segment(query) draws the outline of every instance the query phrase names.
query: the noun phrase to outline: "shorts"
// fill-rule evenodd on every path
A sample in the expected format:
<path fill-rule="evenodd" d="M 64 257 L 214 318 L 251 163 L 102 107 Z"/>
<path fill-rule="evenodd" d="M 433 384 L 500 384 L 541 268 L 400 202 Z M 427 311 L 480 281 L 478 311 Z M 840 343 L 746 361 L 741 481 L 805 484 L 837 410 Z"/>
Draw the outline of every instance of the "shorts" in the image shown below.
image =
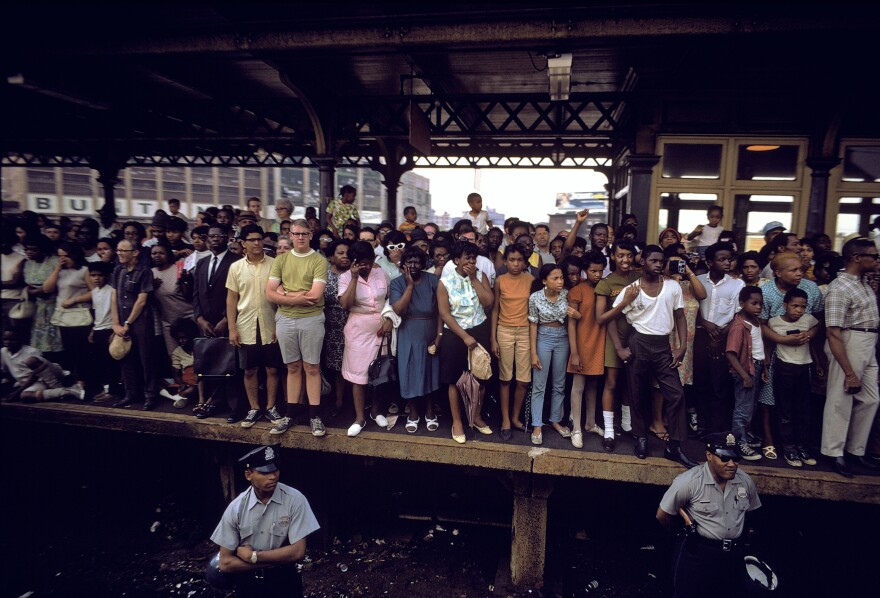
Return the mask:
<path fill-rule="evenodd" d="M 499 379 L 503 382 L 509 381 L 513 378 L 515 365 L 516 381 L 527 383 L 531 381 L 531 371 L 529 326 L 513 327 L 498 324 L 497 329 L 496 339 L 500 349 L 499 368 Z"/>
<path fill-rule="evenodd" d="M 313 365 L 320 364 L 323 342 L 325 331 L 324 325 L 325 317 L 323 313 L 313 316 L 302 318 L 291 318 L 276 312 L 275 320 L 276 324 L 275 331 L 283 362 L 287 364 L 300 361 Z"/>
<path fill-rule="evenodd" d="M 34 393 L 49 389 L 49 387 L 45 382 L 37 381 L 32 384 L 26 388 L 25 388 L 23 392 L 34 392 Z"/>
<path fill-rule="evenodd" d="M 284 367 L 278 342 L 267 344 L 262 344 L 262 337 L 259 325 L 257 325 L 256 334 L 256 344 L 241 344 L 238 350 L 238 356 L 239 366 L 245 370 L 261 367 L 274 368 L 280 368 Z"/>
<path fill-rule="evenodd" d="M 283 368 L 284 364 L 280 348 L 280 342 L 268 344 L 241 345 L 238 349 L 238 357 L 240 367 L 245 370 L 261 367 L 274 368 Z"/>

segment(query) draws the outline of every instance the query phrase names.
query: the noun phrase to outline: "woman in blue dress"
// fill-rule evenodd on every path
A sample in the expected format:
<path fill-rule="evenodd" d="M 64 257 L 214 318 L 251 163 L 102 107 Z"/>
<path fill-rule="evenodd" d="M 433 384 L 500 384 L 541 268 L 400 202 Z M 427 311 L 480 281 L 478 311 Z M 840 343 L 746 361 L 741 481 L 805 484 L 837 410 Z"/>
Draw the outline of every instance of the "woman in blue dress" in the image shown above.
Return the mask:
<path fill-rule="evenodd" d="M 404 251 L 401 260 L 402 275 L 392 281 L 390 289 L 390 303 L 396 314 L 403 319 L 397 330 L 397 359 L 401 397 L 409 401 L 409 413 L 405 428 L 410 434 L 417 431 L 420 418 L 418 399 L 425 396 L 425 410 L 426 426 L 429 431 L 436 431 L 438 424 L 429 395 L 439 389 L 439 366 L 436 353 L 440 333 L 436 292 L 439 280 L 436 275 L 423 271 L 427 266 L 427 256 L 421 249 L 411 246 Z"/>

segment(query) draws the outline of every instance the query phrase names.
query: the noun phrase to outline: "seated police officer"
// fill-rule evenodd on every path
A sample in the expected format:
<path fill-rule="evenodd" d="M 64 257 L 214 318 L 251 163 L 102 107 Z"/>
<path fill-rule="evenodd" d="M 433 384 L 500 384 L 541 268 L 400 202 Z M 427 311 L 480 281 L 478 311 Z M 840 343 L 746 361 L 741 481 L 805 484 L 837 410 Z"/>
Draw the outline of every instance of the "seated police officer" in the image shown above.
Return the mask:
<path fill-rule="evenodd" d="M 293 488 L 279 483 L 278 447 L 263 446 L 249 452 L 238 461 L 245 469 L 245 476 L 251 487 L 234 499 L 227 508 L 210 539 L 220 546 L 219 569 L 227 578 L 231 577 L 238 596 L 277 596 L 299 597 L 303 596 L 301 576 L 297 571 L 295 562 L 303 558 L 306 548 L 306 536 L 320 527 L 304 495 Z"/>
<path fill-rule="evenodd" d="M 738 469 L 739 456 L 734 435 L 728 431 L 705 436 L 707 462 L 678 475 L 664 495 L 656 514 L 657 519 L 669 532 L 674 530 L 674 523 L 680 512 L 685 516 L 686 531 L 673 556 L 674 597 L 739 596 L 744 565 L 741 538 L 744 528 L 745 514 L 762 506 L 755 485 L 749 475 Z"/>

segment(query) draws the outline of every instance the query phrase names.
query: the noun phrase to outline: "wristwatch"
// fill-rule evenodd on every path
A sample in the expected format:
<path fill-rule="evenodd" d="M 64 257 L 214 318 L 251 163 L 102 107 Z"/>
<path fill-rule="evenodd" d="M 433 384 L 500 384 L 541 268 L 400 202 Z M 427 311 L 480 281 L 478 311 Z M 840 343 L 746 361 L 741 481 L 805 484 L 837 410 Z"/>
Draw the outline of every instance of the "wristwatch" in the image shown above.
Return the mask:
<path fill-rule="evenodd" d="M 250 563 L 253 564 L 257 564 L 258 560 L 258 554 L 256 550 L 253 550 L 250 559 Z"/>
<path fill-rule="evenodd" d="M 288 290 L 285 289 L 283 292 L 283 296 L 285 296 L 285 298 L 288 294 Z"/>
<path fill-rule="evenodd" d="M 127 319 L 124 323 L 124 326 L 126 326 L 130 324 L 128 320 Z"/>

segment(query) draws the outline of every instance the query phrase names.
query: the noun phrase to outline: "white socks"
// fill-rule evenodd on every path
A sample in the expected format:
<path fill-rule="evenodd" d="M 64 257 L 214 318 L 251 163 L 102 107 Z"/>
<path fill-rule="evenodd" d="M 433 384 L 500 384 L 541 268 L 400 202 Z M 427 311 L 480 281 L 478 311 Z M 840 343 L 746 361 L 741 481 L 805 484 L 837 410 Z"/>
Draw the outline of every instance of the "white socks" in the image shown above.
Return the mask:
<path fill-rule="evenodd" d="M 632 430 L 631 419 L 630 407 L 626 405 L 621 405 L 621 425 L 622 429 L 626 432 L 630 432 Z"/>
<path fill-rule="evenodd" d="M 604 438 L 614 438 L 614 428 L 613 424 L 614 420 L 614 411 L 603 411 L 604 427 Z"/>

